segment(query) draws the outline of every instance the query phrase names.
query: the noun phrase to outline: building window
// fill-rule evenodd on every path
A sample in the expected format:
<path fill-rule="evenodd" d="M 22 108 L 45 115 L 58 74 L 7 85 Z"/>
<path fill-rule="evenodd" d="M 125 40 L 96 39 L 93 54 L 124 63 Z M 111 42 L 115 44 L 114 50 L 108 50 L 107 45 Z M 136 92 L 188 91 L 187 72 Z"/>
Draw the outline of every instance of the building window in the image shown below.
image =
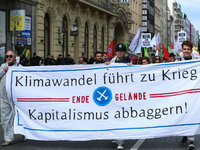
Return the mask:
<path fill-rule="evenodd" d="M 62 37 L 63 42 L 62 47 L 62 51 L 63 57 L 67 56 L 68 52 L 68 24 L 66 16 L 63 17 L 62 34 L 63 32 L 61 39 Z"/>
<path fill-rule="evenodd" d="M 142 16 L 142 20 L 147 20 L 147 16 Z"/>
<path fill-rule="evenodd" d="M 142 26 L 147 26 L 147 22 L 142 22 Z"/>
<path fill-rule="evenodd" d="M 96 25 L 94 25 L 93 36 L 93 57 L 96 52 L 97 50 L 97 32 Z"/>
<path fill-rule="evenodd" d="M 50 19 L 49 14 L 46 13 L 45 15 L 44 22 L 44 31 L 45 29 L 44 34 L 44 58 L 46 58 L 49 53 L 50 55 Z"/>
<path fill-rule="evenodd" d="M 147 14 L 147 10 L 142 10 L 142 14 L 145 15 L 143 14 Z"/>
<path fill-rule="evenodd" d="M 84 51 L 85 53 L 87 58 L 89 58 L 89 49 L 88 44 L 89 46 L 88 42 L 89 44 L 89 39 L 88 41 L 89 37 L 88 34 L 89 36 L 88 29 L 88 24 L 86 21 L 85 26 L 85 37 L 84 41 L 85 39 L 84 44 Z"/>

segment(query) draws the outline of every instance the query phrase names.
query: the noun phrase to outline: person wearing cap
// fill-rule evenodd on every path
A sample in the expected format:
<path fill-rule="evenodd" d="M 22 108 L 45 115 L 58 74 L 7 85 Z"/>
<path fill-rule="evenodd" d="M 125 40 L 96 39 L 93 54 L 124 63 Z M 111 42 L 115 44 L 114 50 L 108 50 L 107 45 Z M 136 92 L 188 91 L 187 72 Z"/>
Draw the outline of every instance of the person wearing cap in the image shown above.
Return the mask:
<path fill-rule="evenodd" d="M 113 59 L 112 58 L 110 62 L 105 62 L 106 65 L 107 63 L 107 65 L 111 63 L 125 63 L 129 66 L 133 65 L 132 64 L 132 63 L 130 58 L 125 56 L 126 48 L 127 47 L 123 44 L 121 43 L 116 46 L 116 50 L 115 51 L 116 55 Z"/>
<path fill-rule="evenodd" d="M 65 65 L 65 61 L 62 54 L 59 54 L 56 62 L 57 62 L 57 65 Z"/>
<path fill-rule="evenodd" d="M 33 56 L 30 61 L 30 65 L 33 66 L 40 66 L 43 62 L 43 58 L 36 55 L 35 51 L 33 54 Z M 40 62 L 41 60 L 41 64 Z"/>
<path fill-rule="evenodd" d="M 116 46 L 115 54 L 116 52 L 116 56 L 109 62 L 105 62 L 105 64 L 110 65 L 108 64 L 115 63 L 125 63 L 129 66 L 133 65 L 132 64 L 131 59 L 129 57 L 125 57 L 126 47 L 124 44 L 120 43 Z M 124 140 L 113 140 L 112 143 L 114 143 L 118 144 L 117 148 L 118 150 L 122 150 L 123 148 Z"/>

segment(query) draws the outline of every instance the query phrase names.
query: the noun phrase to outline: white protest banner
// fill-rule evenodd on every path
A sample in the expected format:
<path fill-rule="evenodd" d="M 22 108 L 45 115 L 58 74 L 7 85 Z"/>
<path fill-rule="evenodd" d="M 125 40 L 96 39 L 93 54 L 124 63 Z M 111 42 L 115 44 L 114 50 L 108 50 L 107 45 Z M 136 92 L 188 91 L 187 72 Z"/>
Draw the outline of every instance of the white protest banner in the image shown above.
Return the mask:
<path fill-rule="evenodd" d="M 142 36 L 142 47 L 151 47 L 151 33 L 143 33 Z"/>
<path fill-rule="evenodd" d="M 187 40 L 186 36 L 186 32 L 181 31 L 183 32 L 178 32 L 178 38 L 179 44 L 180 46 L 183 42 L 183 41 Z"/>
<path fill-rule="evenodd" d="M 24 134 L 27 139 L 42 140 L 61 140 L 82 141 L 100 139 L 141 139 L 174 136 L 190 136 L 200 133 L 200 93 L 199 85 L 200 81 L 200 60 L 191 60 L 191 61 L 157 64 L 128 66 L 123 64 L 103 65 L 85 65 L 63 66 L 18 67 L 11 67 L 7 73 L 7 92 L 15 103 L 16 113 L 14 124 L 14 129 L 16 134 Z"/>

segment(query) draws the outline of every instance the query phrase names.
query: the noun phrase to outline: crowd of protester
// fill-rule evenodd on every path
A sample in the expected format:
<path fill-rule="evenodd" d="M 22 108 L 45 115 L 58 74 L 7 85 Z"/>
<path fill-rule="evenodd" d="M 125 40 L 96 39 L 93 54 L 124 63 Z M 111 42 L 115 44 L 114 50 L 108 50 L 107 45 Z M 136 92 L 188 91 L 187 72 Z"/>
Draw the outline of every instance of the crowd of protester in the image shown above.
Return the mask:
<path fill-rule="evenodd" d="M 60 54 L 58 56 L 56 60 L 54 55 L 52 55 L 48 54 L 46 59 L 45 60 L 41 57 L 34 53 L 32 58 L 31 58 L 29 62 L 24 55 L 20 54 L 19 53 L 20 59 L 19 63 L 23 66 L 39 66 L 44 63 L 45 66 L 52 65 L 63 65 L 86 64 L 104 64 L 109 65 L 112 63 L 123 63 L 129 65 L 127 66 L 136 65 L 145 65 L 157 63 L 162 63 L 166 62 L 167 63 L 177 61 L 182 61 L 195 59 L 193 55 L 192 54 L 192 50 L 193 44 L 189 41 L 184 41 L 182 45 L 182 53 L 180 53 L 180 58 L 178 58 L 172 53 L 170 53 L 169 58 L 168 60 L 163 60 L 163 58 L 159 56 L 152 55 L 149 59 L 149 57 L 140 57 L 137 61 L 135 65 L 128 56 L 125 56 L 126 52 L 126 47 L 125 45 L 120 43 L 116 47 L 115 52 L 116 56 L 112 57 L 110 61 L 106 61 L 107 57 L 105 52 L 96 51 L 95 56 L 91 56 L 89 60 L 86 58 L 86 54 L 82 52 L 82 56 L 78 58 L 78 62 L 76 64 L 74 60 L 75 59 L 72 59 L 70 54 L 67 54 L 66 58 L 64 58 L 62 54 Z M 0 72 L 1 85 L 0 87 L 4 87 L 1 91 L 2 99 L 4 99 L 4 101 L 2 101 L 2 110 L 4 109 L 3 115 L 1 116 L 2 124 L 4 132 L 4 137 L 5 143 L 2 144 L 2 146 L 7 146 L 13 144 L 14 137 L 14 133 L 12 129 L 13 129 L 13 122 L 14 116 L 12 112 L 13 108 L 13 104 L 10 100 L 6 95 L 5 85 L 6 81 L 6 77 L 5 75 L 8 69 L 8 66 L 19 66 L 16 62 L 16 57 L 13 51 L 9 50 L 6 54 L 6 63 L 2 64 Z M 188 149 L 190 150 L 195 149 L 193 142 L 195 138 L 194 136 L 186 137 L 186 136 L 182 138 L 181 144 L 185 146 L 188 141 L 189 143 Z M 123 149 L 124 140 L 115 140 L 112 142 L 118 144 L 117 149 Z M 23 140 L 26 141 L 25 137 L 23 135 Z M 9 105 L 8 106 L 7 101 L 10 101 Z M 6 131 L 11 130 L 10 133 Z M 7 123 L 6 120 L 10 120 Z"/>

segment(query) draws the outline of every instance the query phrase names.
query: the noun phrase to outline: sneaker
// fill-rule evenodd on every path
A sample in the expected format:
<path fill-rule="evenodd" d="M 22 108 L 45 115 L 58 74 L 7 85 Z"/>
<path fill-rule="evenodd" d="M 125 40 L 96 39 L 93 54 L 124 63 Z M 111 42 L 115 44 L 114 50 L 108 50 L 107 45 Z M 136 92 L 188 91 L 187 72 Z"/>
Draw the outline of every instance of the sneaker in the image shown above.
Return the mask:
<path fill-rule="evenodd" d="M 10 141 L 6 141 L 6 142 L 2 144 L 2 147 L 14 144 L 14 142 L 12 141 L 8 142 Z"/>
<path fill-rule="evenodd" d="M 112 142 L 113 144 L 117 144 L 117 140 L 113 140 Z"/>
<path fill-rule="evenodd" d="M 187 143 L 187 138 L 188 137 L 184 136 L 180 143 L 180 145 L 186 145 Z"/>
<path fill-rule="evenodd" d="M 189 143 L 188 150 L 192 150 L 196 148 L 195 147 L 192 141 L 190 142 Z"/>
<path fill-rule="evenodd" d="M 117 150 L 123 150 L 123 148 L 122 144 L 118 144 Z"/>

